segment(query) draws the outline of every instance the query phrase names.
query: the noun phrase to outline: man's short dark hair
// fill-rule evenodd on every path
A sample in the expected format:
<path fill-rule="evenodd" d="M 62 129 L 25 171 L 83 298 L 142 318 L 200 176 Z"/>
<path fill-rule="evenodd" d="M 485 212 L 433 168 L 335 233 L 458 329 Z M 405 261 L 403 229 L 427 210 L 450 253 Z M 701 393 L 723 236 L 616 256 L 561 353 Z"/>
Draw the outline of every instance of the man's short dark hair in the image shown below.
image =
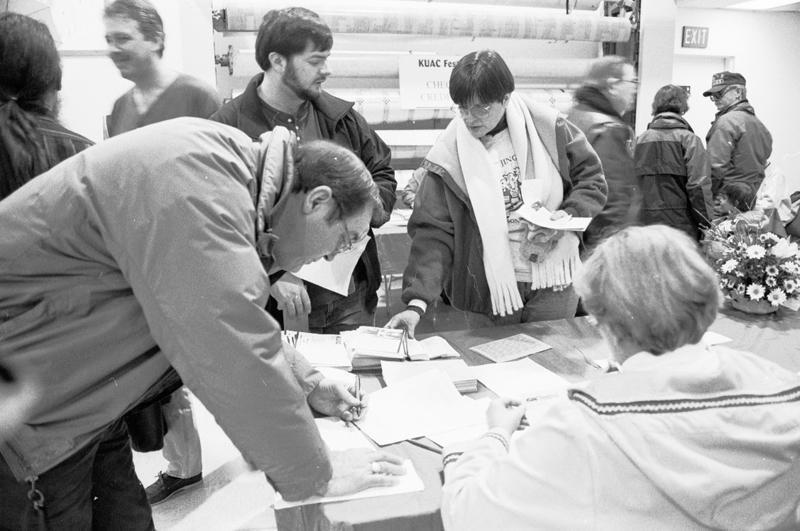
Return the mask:
<path fill-rule="evenodd" d="M 513 77 L 503 58 L 494 50 L 483 50 L 470 53 L 461 58 L 450 73 L 449 90 L 451 98 L 456 105 L 466 105 L 474 101 L 486 104 L 494 102 L 501 102 L 506 95 L 514 91 L 515 86 Z"/>
<path fill-rule="evenodd" d="M 264 72 L 270 69 L 269 53 L 275 52 L 287 58 L 303 52 L 310 41 L 318 51 L 327 51 L 331 49 L 333 44 L 333 37 L 330 29 L 314 11 L 300 7 L 291 7 L 280 9 L 271 10 L 264 15 L 255 43 L 255 53 L 256 61 Z"/>
<path fill-rule="evenodd" d="M 688 101 L 688 95 L 682 87 L 675 85 L 667 85 L 660 88 L 655 94 L 652 106 L 652 114 L 655 115 L 660 113 L 669 112 L 676 113 L 682 115 L 689 110 Z"/>
<path fill-rule="evenodd" d="M 153 5 L 146 0 L 116 0 L 104 8 L 104 16 L 107 18 L 126 18 L 137 22 L 140 31 L 146 40 L 157 43 L 160 38 L 162 44 L 157 52 L 159 57 L 163 56 L 165 36 L 163 26 L 163 22 L 159 14 Z"/>
<path fill-rule="evenodd" d="M 316 140 L 301 144 L 296 150 L 294 158 L 297 175 L 292 192 L 306 192 L 318 186 L 329 186 L 332 191 L 332 196 L 338 207 L 338 218 L 348 218 L 358 213 L 366 206 L 373 210 L 380 205 L 377 186 L 363 162 L 351 151 L 330 141 L 324 140 Z"/>

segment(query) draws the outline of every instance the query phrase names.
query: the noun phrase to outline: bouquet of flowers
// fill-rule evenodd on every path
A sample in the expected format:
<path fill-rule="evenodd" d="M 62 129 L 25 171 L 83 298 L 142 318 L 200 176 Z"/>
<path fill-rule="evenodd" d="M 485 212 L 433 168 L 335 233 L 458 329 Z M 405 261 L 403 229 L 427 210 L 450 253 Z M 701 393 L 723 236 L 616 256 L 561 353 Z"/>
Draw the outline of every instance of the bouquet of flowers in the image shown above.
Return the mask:
<path fill-rule="evenodd" d="M 734 220 L 724 220 L 708 229 L 705 236 L 704 247 L 718 275 L 722 292 L 734 301 L 752 301 L 769 303 L 775 310 L 782 305 L 796 310 L 800 304 L 800 251 L 798 244 L 769 232 L 762 231 L 757 223 L 752 223 L 746 219 L 739 218 Z"/>

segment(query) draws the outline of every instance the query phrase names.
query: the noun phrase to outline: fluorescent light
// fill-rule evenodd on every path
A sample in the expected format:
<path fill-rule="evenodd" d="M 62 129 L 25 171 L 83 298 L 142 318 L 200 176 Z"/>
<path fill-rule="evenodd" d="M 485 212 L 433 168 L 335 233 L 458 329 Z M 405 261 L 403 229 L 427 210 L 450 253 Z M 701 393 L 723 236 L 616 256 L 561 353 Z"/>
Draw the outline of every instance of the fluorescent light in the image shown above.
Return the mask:
<path fill-rule="evenodd" d="M 787 5 L 796 3 L 798 0 L 747 0 L 749 1 L 740 2 L 726 7 L 732 9 L 755 10 L 767 10 Z"/>

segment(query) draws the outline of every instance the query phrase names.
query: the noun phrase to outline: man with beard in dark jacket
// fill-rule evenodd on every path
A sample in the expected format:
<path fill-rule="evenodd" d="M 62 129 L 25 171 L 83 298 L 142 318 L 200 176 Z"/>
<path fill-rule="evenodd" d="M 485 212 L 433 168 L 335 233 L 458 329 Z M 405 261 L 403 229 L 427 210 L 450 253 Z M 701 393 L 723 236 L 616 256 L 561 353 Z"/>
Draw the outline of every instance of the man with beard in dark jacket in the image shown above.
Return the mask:
<path fill-rule="evenodd" d="M 716 195 L 724 185 L 735 182 L 747 183 L 756 191 L 764 178 L 766 166 L 772 151 L 772 136 L 765 126 L 756 116 L 754 110 L 747 99 L 746 80 L 741 74 L 726 71 L 715 74 L 712 78 L 712 87 L 703 93 L 703 97 L 709 97 L 716 106 L 718 111 L 706 138 L 711 165 L 712 191 Z"/>
<path fill-rule="evenodd" d="M 263 71 L 252 79 L 242 94 L 225 105 L 210 118 L 236 127 L 255 139 L 279 125 L 295 132 L 301 144 L 316 139 L 330 140 L 354 152 L 365 164 L 378 188 L 383 210 L 377 209 L 371 225 L 375 229 L 388 220 L 395 201 L 396 181 L 391 167 L 391 151 L 360 114 L 353 109 L 353 103 L 338 98 L 321 89 L 331 72 L 327 63 L 333 43 L 333 35 L 330 29 L 315 12 L 301 7 L 293 7 L 268 11 L 263 18 L 255 44 L 256 60 Z M 381 279 L 377 248 L 373 237 L 366 245 L 353 273 L 347 295 L 343 296 L 311 283 L 305 283 L 297 276 L 287 272 L 272 285 L 271 295 L 286 318 L 300 319 L 308 315 L 308 329 L 313 332 L 333 334 L 373 323 L 374 312 L 377 305 L 377 292 Z M 276 317 L 275 308 L 269 308 Z"/>
<path fill-rule="evenodd" d="M 567 116 L 568 120 L 580 128 L 585 134 L 600 158 L 608 188 L 607 202 L 602 212 L 593 219 L 584 234 L 584 243 L 588 251 L 603 238 L 635 222 L 639 214 L 641 195 L 636 183 L 633 153 L 635 138 L 633 130 L 623 121 L 622 116 L 634 106 L 638 82 L 634 68 L 625 58 L 618 56 L 605 56 L 592 63 L 582 86 L 577 89 L 574 96 L 575 103 Z"/>

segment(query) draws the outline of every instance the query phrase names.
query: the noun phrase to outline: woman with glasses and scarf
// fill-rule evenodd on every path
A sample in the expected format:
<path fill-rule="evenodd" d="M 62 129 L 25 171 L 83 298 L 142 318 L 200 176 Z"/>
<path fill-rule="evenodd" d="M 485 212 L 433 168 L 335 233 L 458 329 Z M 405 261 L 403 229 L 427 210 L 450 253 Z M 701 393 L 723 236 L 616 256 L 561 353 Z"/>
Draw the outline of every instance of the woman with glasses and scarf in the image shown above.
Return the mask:
<path fill-rule="evenodd" d="M 422 165 L 427 172 L 419 188 L 408 228 L 412 241 L 409 263 L 404 273 L 402 300 L 409 306 L 391 319 L 388 326 L 406 328 L 412 336 L 421 317 L 443 290 L 453 307 L 464 311 L 468 326 L 475 327 L 573 317 L 578 300 L 571 286 L 572 275 L 579 263 L 580 234 L 573 232 L 544 229 L 527 223 L 516 214 L 522 205 L 537 203 L 552 213 L 553 220 L 564 216 L 592 217 L 601 211 L 606 197 L 606 186 L 598 157 L 581 132 L 554 109 L 534 103 L 515 92 L 514 79 L 502 57 L 496 51 L 486 50 L 467 54 L 458 61 L 450 76 L 449 92 L 460 111 L 437 140 Z"/>

